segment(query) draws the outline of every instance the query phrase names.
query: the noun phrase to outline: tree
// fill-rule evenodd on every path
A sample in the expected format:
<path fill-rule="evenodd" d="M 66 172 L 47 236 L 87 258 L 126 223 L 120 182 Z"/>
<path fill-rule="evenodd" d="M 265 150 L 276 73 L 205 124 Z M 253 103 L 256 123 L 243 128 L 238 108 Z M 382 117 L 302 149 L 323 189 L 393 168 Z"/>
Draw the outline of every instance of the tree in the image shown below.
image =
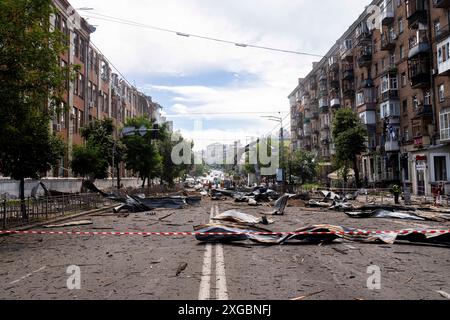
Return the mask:
<path fill-rule="evenodd" d="M 0 5 L 0 99 L 1 103 L 0 114 L 0 172 L 15 179 L 20 181 L 20 192 L 22 215 L 24 219 L 28 218 L 25 207 L 24 184 L 25 178 L 37 178 L 43 175 L 55 165 L 62 156 L 63 150 L 62 142 L 50 133 L 50 124 L 53 117 L 56 113 L 65 107 L 62 97 L 70 69 L 59 66 L 59 57 L 66 49 L 65 45 L 66 37 L 58 30 L 51 31 L 50 24 L 50 17 L 56 11 L 51 0 L 1 0 Z"/>
<path fill-rule="evenodd" d="M 299 150 L 293 154 L 292 162 L 290 166 L 292 171 L 291 172 L 293 175 L 299 177 L 301 180 L 301 184 L 312 181 L 316 175 L 316 166 L 315 159 L 314 155 L 310 152 Z"/>
<path fill-rule="evenodd" d="M 149 131 L 143 136 L 137 135 L 125 136 L 122 141 L 126 148 L 124 159 L 127 169 L 136 172 L 143 181 L 142 187 L 145 187 L 146 180 L 148 180 L 148 185 L 150 185 L 151 180 L 159 176 L 161 172 L 161 164 L 162 160 L 158 151 L 158 147 L 156 143 L 152 138 L 153 133 Z M 143 126 L 149 130 L 154 129 L 153 128 L 153 123 L 148 119 L 144 117 L 137 117 L 139 118 L 128 119 L 125 125 L 127 127 L 132 127 L 139 128 Z"/>
<path fill-rule="evenodd" d="M 81 133 L 86 142 L 86 146 L 77 146 L 73 151 L 71 166 L 75 174 L 85 177 L 88 176 L 91 181 L 97 179 L 105 179 L 108 175 L 108 167 L 114 167 L 119 172 L 120 163 L 123 159 L 124 151 L 124 146 L 120 141 L 116 141 L 113 135 L 115 128 L 112 119 L 104 119 L 90 122 L 86 127 L 82 128 Z M 120 179 L 118 179 L 118 188 L 120 188 Z"/>
<path fill-rule="evenodd" d="M 179 145 L 183 147 L 178 156 L 183 157 L 185 152 L 190 152 L 192 154 L 193 143 L 185 140 L 182 135 L 178 133 L 172 134 L 169 130 L 167 124 L 164 124 L 160 129 L 159 153 L 160 153 L 162 161 L 161 174 L 161 181 L 169 184 L 169 186 L 173 186 L 175 179 L 180 177 L 188 171 L 192 164 L 187 163 L 175 164 L 172 157 L 175 146 Z M 188 157 L 192 162 L 193 158 L 191 157 L 193 156 Z"/>
<path fill-rule="evenodd" d="M 366 151 L 367 147 L 366 148 L 367 131 L 361 122 L 357 114 L 351 110 L 346 108 L 337 111 L 333 125 L 333 135 L 336 152 L 335 162 L 341 166 L 348 167 L 350 163 L 353 167 L 355 174 L 355 180 L 357 187 L 361 187 L 361 182 L 359 174 L 358 159 L 358 155 Z"/>

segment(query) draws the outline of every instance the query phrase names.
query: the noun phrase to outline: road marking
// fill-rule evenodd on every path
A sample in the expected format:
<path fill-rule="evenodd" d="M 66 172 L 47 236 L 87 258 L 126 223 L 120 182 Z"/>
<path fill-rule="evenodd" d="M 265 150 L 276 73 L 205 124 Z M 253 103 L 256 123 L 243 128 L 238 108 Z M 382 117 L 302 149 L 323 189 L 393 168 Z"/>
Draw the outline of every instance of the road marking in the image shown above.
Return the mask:
<path fill-rule="evenodd" d="M 199 296 L 198 300 L 209 300 L 211 291 L 211 276 L 212 254 L 212 244 L 207 243 L 206 246 L 203 262 L 202 269 L 202 273 L 199 292 Z M 210 214 L 210 221 L 211 223 L 214 213 L 214 209 L 212 206 Z"/>
<path fill-rule="evenodd" d="M 216 247 L 216 299 L 221 300 L 228 300 L 228 295 L 226 278 L 225 267 L 225 263 L 223 249 L 223 244 L 217 244 Z M 219 208 L 220 207 L 216 206 L 216 214 L 219 214 Z"/>

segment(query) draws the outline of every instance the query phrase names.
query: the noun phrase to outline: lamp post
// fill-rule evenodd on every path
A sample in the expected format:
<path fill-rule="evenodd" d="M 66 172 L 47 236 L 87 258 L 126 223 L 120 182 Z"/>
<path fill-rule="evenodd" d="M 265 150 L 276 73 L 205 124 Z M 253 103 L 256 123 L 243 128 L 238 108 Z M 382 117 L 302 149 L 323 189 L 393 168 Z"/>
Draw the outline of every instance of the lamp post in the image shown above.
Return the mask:
<path fill-rule="evenodd" d="M 272 121 L 280 123 L 280 143 L 281 141 L 280 156 L 282 175 L 282 192 L 286 192 L 285 178 L 284 159 L 284 136 L 283 123 L 283 119 L 280 115 L 280 117 L 270 116 L 262 116 L 262 118 L 266 118 L 270 121 Z"/>

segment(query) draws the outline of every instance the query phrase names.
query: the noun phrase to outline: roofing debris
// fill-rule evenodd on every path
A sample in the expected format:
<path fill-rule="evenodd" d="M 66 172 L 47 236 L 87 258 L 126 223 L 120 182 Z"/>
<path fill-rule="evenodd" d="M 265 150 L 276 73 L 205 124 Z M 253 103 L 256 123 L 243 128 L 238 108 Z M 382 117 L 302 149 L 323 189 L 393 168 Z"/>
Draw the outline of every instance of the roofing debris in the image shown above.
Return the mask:
<path fill-rule="evenodd" d="M 194 230 L 199 233 L 207 233 L 206 235 L 202 234 L 195 235 L 197 240 L 203 242 L 229 242 L 250 240 L 257 243 L 272 245 L 277 245 L 291 243 L 330 243 L 336 240 L 342 240 L 367 243 L 392 244 L 404 241 L 419 243 L 450 245 L 450 231 L 435 232 L 431 232 L 427 229 L 410 229 L 385 233 L 369 232 L 365 230 L 346 227 L 323 224 L 324 225 L 314 225 L 301 228 L 294 231 L 290 234 L 257 234 L 260 233 L 271 233 L 271 231 L 264 230 L 258 227 L 235 224 L 230 225 L 220 224 L 209 224 L 195 227 Z M 209 233 L 218 233 L 216 234 L 207 234 Z"/>
<path fill-rule="evenodd" d="M 79 221 L 74 221 L 66 223 L 51 225 L 47 225 L 43 227 L 45 228 L 55 228 L 66 227 L 75 226 L 90 225 L 94 223 L 90 220 L 81 220 Z"/>
<path fill-rule="evenodd" d="M 233 210 L 230 210 L 218 215 L 212 219 L 214 220 L 231 222 L 249 226 L 254 226 L 259 224 L 266 225 L 274 223 L 273 221 L 267 219 L 265 216 L 261 218 L 258 217 L 258 218 L 251 215 Z"/>

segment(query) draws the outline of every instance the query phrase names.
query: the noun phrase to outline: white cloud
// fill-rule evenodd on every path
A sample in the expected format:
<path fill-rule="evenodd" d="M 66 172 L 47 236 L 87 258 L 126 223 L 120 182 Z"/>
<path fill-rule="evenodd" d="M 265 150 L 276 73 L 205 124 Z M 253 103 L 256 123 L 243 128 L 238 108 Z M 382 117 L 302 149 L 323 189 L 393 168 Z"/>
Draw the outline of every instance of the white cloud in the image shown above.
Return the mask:
<path fill-rule="evenodd" d="M 193 38 L 182 37 L 162 32 L 92 19 L 91 23 L 99 26 L 93 36 L 93 40 L 119 69 L 128 77 L 133 75 L 148 79 L 147 83 L 139 83 L 138 87 L 154 92 L 158 90 L 173 95 L 173 106 L 165 105 L 166 114 L 189 114 L 203 112 L 252 112 L 278 110 L 289 111 L 287 96 L 295 87 L 299 78 L 311 70 L 311 63 L 317 59 L 312 57 L 245 48 Z M 188 33 L 203 35 L 235 41 L 298 51 L 325 54 L 338 38 L 371 1 L 351 0 L 234 0 L 218 1 L 196 0 L 154 0 L 150 1 L 132 0 L 125 2 L 117 0 L 70 0 L 75 7 L 93 7 L 97 13 L 104 14 Z M 234 75 L 234 81 L 225 86 L 193 85 L 177 85 L 177 78 L 221 71 Z M 248 128 L 237 128 L 230 121 L 230 129 L 241 134 L 257 132 L 260 127 L 270 128 L 271 123 L 253 115 L 235 115 L 240 119 L 248 119 Z M 173 85 L 163 85 L 151 80 L 161 76 L 174 78 Z M 208 138 L 228 134 L 220 130 L 216 132 L 208 132 Z M 244 75 L 252 75 L 246 82 Z M 222 116 L 224 122 L 229 118 Z"/>

